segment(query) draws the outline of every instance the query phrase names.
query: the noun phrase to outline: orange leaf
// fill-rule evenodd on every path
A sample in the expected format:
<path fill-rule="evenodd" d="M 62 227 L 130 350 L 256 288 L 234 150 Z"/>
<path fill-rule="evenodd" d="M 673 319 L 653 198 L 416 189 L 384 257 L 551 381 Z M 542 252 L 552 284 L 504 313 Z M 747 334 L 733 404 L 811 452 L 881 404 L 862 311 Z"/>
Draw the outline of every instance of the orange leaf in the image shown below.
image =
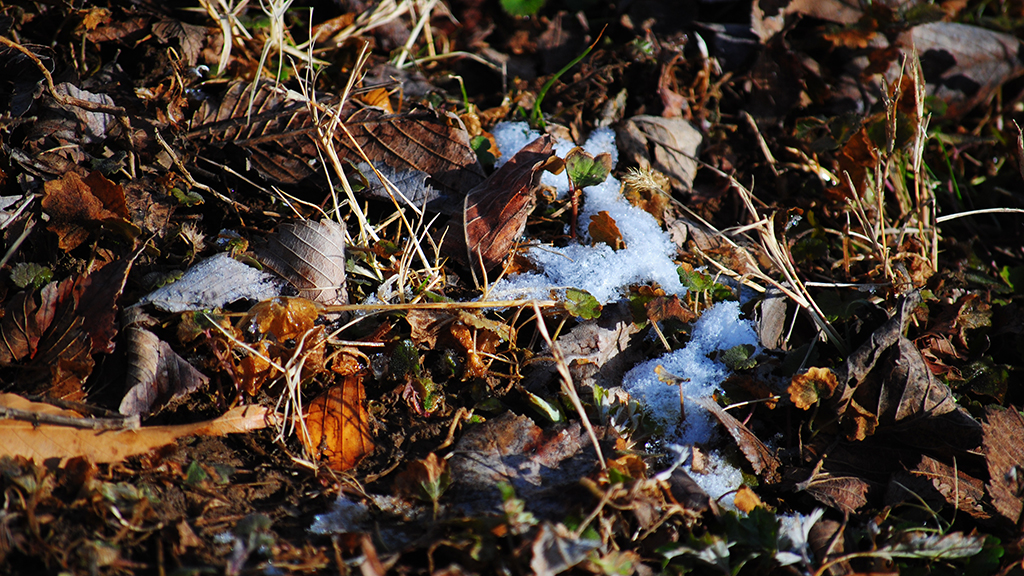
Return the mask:
<path fill-rule="evenodd" d="M 177 425 L 144 427 L 133 430 L 117 431 L 85 429 L 45 423 L 37 423 L 15 420 L 0 420 L 0 437 L 6 439 L 0 445 L 0 455 L 27 457 L 39 463 L 52 459 L 62 459 L 81 456 L 97 463 L 114 463 L 133 455 L 141 454 L 173 442 L 178 438 L 190 435 L 219 435 L 244 432 L 265 427 L 269 412 L 265 407 L 239 406 L 219 417 L 208 421 Z M 0 406 L 14 409 L 58 416 L 77 417 L 76 413 L 56 408 L 52 405 L 32 402 L 12 394 L 1 394 Z"/>
<path fill-rule="evenodd" d="M 764 505 L 756 493 L 748 485 L 742 485 L 735 494 L 734 499 L 734 504 L 738 510 L 744 513 L 748 513 L 756 508 Z"/>
<path fill-rule="evenodd" d="M 805 373 L 794 376 L 787 390 L 794 405 L 803 410 L 807 410 L 820 400 L 829 398 L 837 387 L 838 383 L 835 374 L 827 368 L 812 367 Z"/>
<path fill-rule="evenodd" d="M 607 211 L 602 211 L 591 217 L 591 221 L 588 228 L 593 243 L 598 243 L 602 242 L 606 244 L 614 250 L 618 250 L 626 248 L 621 232 L 614 220 Z"/>
<path fill-rule="evenodd" d="M 332 387 L 312 401 L 305 419 L 309 437 L 300 434 L 300 438 L 308 452 L 334 470 L 343 471 L 353 468 L 362 458 L 373 451 L 374 447 L 369 428 L 368 414 L 364 406 L 365 394 L 361 375 L 346 376 L 340 385 Z"/>

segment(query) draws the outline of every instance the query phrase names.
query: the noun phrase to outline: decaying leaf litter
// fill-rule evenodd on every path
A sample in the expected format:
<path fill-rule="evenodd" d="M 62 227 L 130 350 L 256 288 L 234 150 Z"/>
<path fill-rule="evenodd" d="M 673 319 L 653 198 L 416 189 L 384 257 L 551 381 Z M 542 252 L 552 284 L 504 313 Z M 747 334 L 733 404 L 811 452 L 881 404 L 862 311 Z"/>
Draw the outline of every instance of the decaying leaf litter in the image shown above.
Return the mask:
<path fill-rule="evenodd" d="M 669 17 L 661 3 L 535 5 L 508 0 L 494 5 L 438 2 L 110 4 L 0 7 L 4 77 L 2 201 L 4 315 L 0 323 L 4 499 L 0 560 L 9 572 L 241 572 L 656 573 L 1014 572 L 1020 570 L 1020 360 L 1022 338 L 1021 167 L 1019 7 L 968 3 L 694 3 L 687 18 Z"/>

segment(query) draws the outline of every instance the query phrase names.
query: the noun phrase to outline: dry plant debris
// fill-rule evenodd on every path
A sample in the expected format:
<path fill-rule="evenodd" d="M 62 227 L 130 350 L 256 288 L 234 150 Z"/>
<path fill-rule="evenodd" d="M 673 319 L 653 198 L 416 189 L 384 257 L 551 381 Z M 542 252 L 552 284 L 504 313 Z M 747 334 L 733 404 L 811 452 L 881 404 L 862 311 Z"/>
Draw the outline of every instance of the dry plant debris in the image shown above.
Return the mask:
<path fill-rule="evenodd" d="M 125 574 L 257 573 L 470 574 L 952 574 L 975 576 L 1022 574 L 1024 286 L 1024 132 L 1024 11 L 1019 2 L 637 1 L 631 2 L 384 0 L 153 3 L 103 0 L 89 3 L 16 3 L 0 6 L 0 456 L 0 573 Z"/>

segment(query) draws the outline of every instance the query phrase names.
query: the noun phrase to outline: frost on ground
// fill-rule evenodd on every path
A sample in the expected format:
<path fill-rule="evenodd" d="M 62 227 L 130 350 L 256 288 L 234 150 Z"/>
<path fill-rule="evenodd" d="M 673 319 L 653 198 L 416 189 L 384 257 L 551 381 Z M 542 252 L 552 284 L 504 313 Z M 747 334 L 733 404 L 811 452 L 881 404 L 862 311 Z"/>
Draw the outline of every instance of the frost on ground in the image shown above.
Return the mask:
<path fill-rule="evenodd" d="M 543 246 L 531 248 L 525 255 L 537 266 L 538 272 L 513 275 L 494 284 L 489 291 L 488 299 L 527 298 L 549 299 L 553 290 L 561 294 L 567 286 L 586 290 L 602 304 L 617 300 L 628 285 L 656 282 L 669 294 L 684 293 L 673 259 L 676 247 L 651 215 L 633 206 L 621 196 L 619 180 L 609 177 L 603 184 L 585 188 L 579 222 L 579 242 L 565 247 Z M 501 123 L 493 131 L 502 159 L 509 159 L 522 147 L 540 136 L 525 123 Z M 592 247 L 587 229 L 592 216 L 606 210 L 621 230 L 626 248 L 616 251 L 602 243 Z M 607 152 L 612 156 L 613 166 L 617 159 L 614 131 L 609 128 L 600 128 L 593 132 L 582 149 L 594 155 Z M 540 182 L 554 188 L 561 197 L 570 189 L 565 171 L 558 175 L 545 173 Z M 562 158 L 575 146 L 571 141 L 559 140 L 555 145 L 555 153 Z"/>
<path fill-rule="evenodd" d="M 621 196 L 619 180 L 609 177 L 603 184 L 586 188 L 579 222 L 579 242 L 565 247 L 542 246 L 532 248 L 525 254 L 537 267 L 537 272 L 513 275 L 494 284 L 488 297 L 492 299 L 528 297 L 546 299 L 568 287 L 586 290 L 603 304 L 618 299 L 629 285 L 655 282 L 671 295 L 684 293 L 673 257 L 677 248 L 651 215 L 633 206 Z M 680 423 L 679 387 L 660 381 L 654 369 L 660 365 L 670 373 L 689 379 L 684 385 L 684 396 L 693 398 L 709 396 L 729 374 L 725 365 L 708 357 L 711 353 L 742 344 L 759 344 L 751 323 L 739 318 L 739 303 L 723 302 L 704 313 L 695 326 L 692 338 L 685 348 L 636 366 L 624 377 L 623 388 L 648 408 L 666 431 L 664 440 L 670 443 L 707 446 L 718 438 L 718 425 L 706 411 L 692 404 Z M 710 451 L 705 474 L 691 474 L 712 498 L 718 498 L 738 488 L 742 482 L 742 471 L 727 462 L 718 451 Z M 509 159 L 521 148 L 540 136 L 525 123 L 501 123 L 492 130 L 503 159 Z M 591 247 L 587 230 L 591 216 L 603 211 L 608 211 L 622 233 L 626 248 L 616 251 L 602 243 Z M 607 127 L 593 131 L 583 149 L 591 154 L 610 153 L 614 163 L 617 159 L 614 132 Z M 564 172 L 558 175 L 544 173 L 541 183 L 554 187 L 560 196 L 569 191 L 568 179 Z M 573 143 L 561 139 L 555 146 L 555 152 L 562 158 L 574 147 Z M 731 495 L 722 502 L 731 505 Z"/>
<path fill-rule="evenodd" d="M 727 301 L 718 304 L 705 312 L 696 323 L 690 340 L 684 348 L 637 365 L 624 376 L 623 387 L 630 395 L 647 407 L 665 430 L 664 440 L 671 443 L 706 447 L 719 438 L 719 424 L 707 411 L 691 402 L 685 406 L 685 418 L 680 418 L 680 386 L 667 384 L 659 379 L 655 371 L 659 365 L 669 373 L 689 380 L 681 383 L 685 398 L 709 397 L 718 385 L 728 376 L 729 371 L 723 363 L 708 357 L 715 352 L 743 344 L 758 345 L 758 340 L 751 322 L 740 318 L 739 302 Z M 687 468 L 696 482 L 713 498 L 718 498 L 742 485 L 742 471 L 727 462 L 718 451 L 710 451 L 706 473 L 698 474 Z M 722 500 L 724 504 L 731 505 L 731 496 Z"/>

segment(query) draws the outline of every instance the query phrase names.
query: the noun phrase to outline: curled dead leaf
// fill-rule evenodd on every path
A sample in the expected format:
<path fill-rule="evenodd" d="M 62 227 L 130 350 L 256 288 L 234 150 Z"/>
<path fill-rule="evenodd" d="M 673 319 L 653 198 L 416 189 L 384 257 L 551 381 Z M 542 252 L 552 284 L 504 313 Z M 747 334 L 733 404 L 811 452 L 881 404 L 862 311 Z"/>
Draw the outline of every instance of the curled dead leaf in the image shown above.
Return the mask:
<path fill-rule="evenodd" d="M 798 409 L 806 410 L 823 399 L 829 398 L 839 384 L 834 373 L 827 368 L 812 367 L 806 373 L 795 375 L 792 379 L 787 391 L 791 400 Z"/>

